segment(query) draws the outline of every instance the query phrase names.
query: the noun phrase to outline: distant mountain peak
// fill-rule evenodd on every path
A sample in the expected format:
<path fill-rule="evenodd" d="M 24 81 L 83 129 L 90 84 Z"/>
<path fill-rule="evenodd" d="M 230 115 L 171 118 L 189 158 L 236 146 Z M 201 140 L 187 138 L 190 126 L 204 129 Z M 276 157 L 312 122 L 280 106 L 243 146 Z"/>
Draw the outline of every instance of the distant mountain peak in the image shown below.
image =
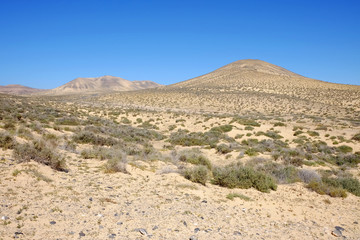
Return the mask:
<path fill-rule="evenodd" d="M 48 94 L 57 94 L 55 95 L 64 94 L 68 94 L 102 92 L 125 91 L 131 91 L 157 87 L 161 86 L 161 85 L 151 81 L 131 81 L 118 77 L 107 75 L 93 78 L 77 78 L 65 84 L 50 91 Z"/>
<path fill-rule="evenodd" d="M 245 59 L 243 60 L 239 60 L 231 63 L 219 69 L 220 70 L 222 69 L 229 70 L 229 69 L 241 71 L 253 71 L 261 73 L 276 75 L 289 76 L 302 76 L 279 66 L 270 63 L 257 59 Z"/>

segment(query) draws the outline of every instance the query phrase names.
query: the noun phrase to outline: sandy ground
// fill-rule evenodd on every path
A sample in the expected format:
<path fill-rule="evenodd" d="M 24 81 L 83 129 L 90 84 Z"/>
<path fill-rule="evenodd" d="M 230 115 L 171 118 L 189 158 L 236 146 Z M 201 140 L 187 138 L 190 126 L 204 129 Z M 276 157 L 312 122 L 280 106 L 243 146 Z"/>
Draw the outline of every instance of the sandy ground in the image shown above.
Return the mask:
<path fill-rule="evenodd" d="M 335 238 L 332 233 L 336 226 L 344 228 L 343 234 L 348 239 L 360 239 L 360 227 L 358 223 L 360 214 L 360 198 L 350 195 L 345 199 L 319 195 L 306 189 L 301 183 L 279 186 L 278 190 L 267 194 L 251 189 L 227 189 L 209 184 L 205 186 L 187 181 L 177 173 L 161 174 L 168 164 L 161 162 L 143 163 L 144 168 L 128 167 L 130 174 L 117 173 L 113 174 L 105 174 L 98 170 L 102 162 L 91 160 L 72 160 L 70 173 L 56 172 L 49 168 L 32 162 L 24 164 L 16 165 L 7 157 L 1 163 L 0 206 L 2 221 L 0 228 L 0 235 L 2 239 L 18 238 L 23 239 L 168 239 L 189 239 L 192 235 L 199 239 L 330 239 Z M 252 199 L 248 201 L 237 198 L 230 200 L 226 198 L 227 194 L 236 192 L 247 196 Z M 32 170 L 36 170 L 41 176 L 37 178 Z M 22 171 L 14 177 L 15 170 Z M 44 181 L 48 177 L 52 182 Z"/>

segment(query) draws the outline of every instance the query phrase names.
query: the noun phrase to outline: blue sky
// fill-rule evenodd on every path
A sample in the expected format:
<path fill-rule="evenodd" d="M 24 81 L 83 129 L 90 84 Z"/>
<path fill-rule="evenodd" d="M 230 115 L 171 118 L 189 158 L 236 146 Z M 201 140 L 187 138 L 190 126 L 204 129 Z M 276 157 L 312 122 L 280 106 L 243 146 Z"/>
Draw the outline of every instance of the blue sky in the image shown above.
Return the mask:
<path fill-rule="evenodd" d="M 243 1 L 239 0 L 205 1 L 188 0 L 174 1 L 128 0 L 130 1 L 113 0 L 58 0 L 54 1 L 0 0 L 0 85 L 19 84 L 39 88 L 54 88 L 78 77 L 96 77 L 104 75 L 112 75 L 131 80 L 151 80 L 163 84 L 169 84 L 189 79 L 209 72 L 234 61 L 242 59 L 260 59 L 283 67 L 304 76 L 331 82 L 360 85 L 360 1 L 311 1 L 303 0 Z"/>

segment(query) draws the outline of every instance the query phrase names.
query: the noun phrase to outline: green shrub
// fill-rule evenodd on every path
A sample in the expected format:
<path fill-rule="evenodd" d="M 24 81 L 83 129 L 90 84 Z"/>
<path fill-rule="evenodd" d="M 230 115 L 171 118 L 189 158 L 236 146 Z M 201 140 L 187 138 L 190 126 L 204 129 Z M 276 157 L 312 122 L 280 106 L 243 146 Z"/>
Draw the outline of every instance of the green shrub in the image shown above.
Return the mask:
<path fill-rule="evenodd" d="M 224 187 L 231 188 L 242 188 L 246 189 L 252 187 L 262 192 L 269 192 L 270 189 L 275 190 L 277 189 L 277 185 L 272 177 L 262 172 L 257 171 L 249 167 L 244 167 L 240 164 L 234 164 L 223 167 L 219 167 L 213 169 L 213 183 Z"/>
<path fill-rule="evenodd" d="M 358 179 L 350 177 L 341 177 L 337 178 L 323 178 L 323 182 L 324 182 L 330 186 L 338 188 L 342 188 L 355 195 L 360 197 L 360 183 Z"/>
<path fill-rule="evenodd" d="M 42 164 L 49 166 L 54 169 L 60 171 L 67 171 L 65 161 L 65 159 L 54 151 L 52 147 L 47 145 L 43 140 L 35 141 L 30 144 L 29 143 L 21 144 L 15 146 L 13 154 L 15 159 L 20 162 L 27 162 L 31 160 L 35 161 Z"/>
<path fill-rule="evenodd" d="M 198 183 L 199 183 L 205 186 L 209 176 L 208 169 L 206 166 L 200 165 L 198 166 L 194 166 L 196 167 L 186 169 L 183 174 L 185 178 L 193 182 Z"/>
<path fill-rule="evenodd" d="M 249 148 L 247 149 L 246 149 L 244 153 L 248 155 L 249 156 L 257 156 L 258 154 L 257 150 L 253 148 Z"/>
<path fill-rule="evenodd" d="M 105 173 L 115 173 L 117 172 L 128 173 L 127 168 L 127 161 L 126 156 L 124 153 L 122 156 L 120 155 L 110 158 L 105 165 L 104 168 Z"/>
<path fill-rule="evenodd" d="M 253 119 L 239 118 L 235 118 L 229 123 L 235 122 L 239 123 L 239 124 L 247 126 L 260 127 L 260 124 L 254 120 Z"/>
<path fill-rule="evenodd" d="M 349 153 L 353 151 L 353 150 L 350 146 L 344 145 L 337 147 L 337 150 L 342 153 Z"/>
<path fill-rule="evenodd" d="M 355 134 L 352 138 L 352 140 L 359 141 L 360 141 L 360 133 Z"/>
<path fill-rule="evenodd" d="M 80 125 L 80 120 L 75 117 L 62 117 L 64 118 L 57 119 L 55 122 L 55 124 L 60 125 L 64 125 L 75 126 Z"/>
<path fill-rule="evenodd" d="M 81 131 L 73 136 L 73 141 L 84 144 L 90 144 L 102 146 L 106 145 L 107 146 L 112 146 L 118 143 L 118 141 L 115 141 L 117 140 L 110 137 L 103 137 L 99 135 L 95 135 L 94 133 L 87 131 Z"/>
<path fill-rule="evenodd" d="M 232 150 L 228 145 L 221 143 L 223 144 L 220 144 L 216 146 L 216 150 L 217 152 L 222 154 L 226 154 L 232 151 Z"/>
<path fill-rule="evenodd" d="M 306 187 L 312 190 L 321 195 L 325 195 L 326 194 L 332 197 L 340 197 L 344 198 L 347 197 L 346 191 L 342 188 L 338 187 L 334 187 L 322 182 L 315 181 L 311 181 Z"/>
<path fill-rule="evenodd" d="M 320 134 L 318 132 L 314 131 L 309 131 L 307 132 L 309 136 L 315 137 L 316 136 L 320 136 Z"/>
<path fill-rule="evenodd" d="M 214 131 L 223 133 L 228 132 L 230 132 L 233 128 L 233 126 L 231 125 L 221 125 L 223 126 L 214 127 L 210 129 L 210 131 Z"/>
<path fill-rule="evenodd" d="M 254 127 L 250 126 L 245 126 L 244 130 L 250 131 L 254 130 Z"/>
<path fill-rule="evenodd" d="M 211 170 L 212 166 L 210 161 L 204 156 L 202 155 L 201 151 L 197 148 L 189 150 L 185 150 L 180 153 L 179 160 L 181 161 L 190 163 L 196 165 L 201 165 L 205 166 L 209 169 Z"/>
<path fill-rule="evenodd" d="M 225 197 L 230 200 L 234 200 L 234 198 L 239 198 L 246 201 L 251 201 L 251 198 L 248 197 L 242 194 L 234 193 L 230 193 Z"/>
<path fill-rule="evenodd" d="M 170 143 L 174 145 L 191 146 L 197 146 L 210 145 L 211 147 L 215 147 L 217 143 L 218 143 L 220 139 L 224 138 L 224 136 L 222 133 L 214 131 L 204 132 L 206 133 L 197 132 L 193 132 L 189 133 L 188 131 L 180 129 L 176 132 L 171 133 L 169 140 Z"/>
<path fill-rule="evenodd" d="M 11 136 L 9 134 L 0 132 L 0 146 L 3 150 L 12 149 L 16 146 L 16 142 L 14 138 Z"/>
<path fill-rule="evenodd" d="M 281 122 L 276 122 L 275 124 L 274 122 L 274 127 L 281 126 L 285 126 L 287 125 Z"/>

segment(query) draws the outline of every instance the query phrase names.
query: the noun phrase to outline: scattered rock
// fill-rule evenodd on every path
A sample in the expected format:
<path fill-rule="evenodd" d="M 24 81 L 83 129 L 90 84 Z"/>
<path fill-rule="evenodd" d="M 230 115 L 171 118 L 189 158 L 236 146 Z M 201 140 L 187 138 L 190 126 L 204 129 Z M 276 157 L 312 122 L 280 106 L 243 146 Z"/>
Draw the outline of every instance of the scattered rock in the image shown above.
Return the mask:
<path fill-rule="evenodd" d="M 89 201 L 93 201 L 93 198 L 91 197 L 90 196 Z"/>
<path fill-rule="evenodd" d="M 25 235 L 21 232 L 15 232 L 15 235 Z"/>
<path fill-rule="evenodd" d="M 143 235 L 148 235 L 147 231 L 145 230 L 147 229 L 139 228 L 134 230 L 137 231 Z"/>
<path fill-rule="evenodd" d="M 200 231 L 200 229 L 199 228 L 195 228 L 194 231 L 194 233 L 196 233 Z"/>
<path fill-rule="evenodd" d="M 4 221 L 9 219 L 9 217 L 7 216 L 2 216 L 1 219 L 4 220 Z"/>
<path fill-rule="evenodd" d="M 114 239 L 116 236 L 116 234 L 110 234 L 109 237 L 110 239 Z"/>
<path fill-rule="evenodd" d="M 184 226 L 188 227 L 187 226 L 187 222 L 185 221 L 183 221 Z"/>
<path fill-rule="evenodd" d="M 237 231 L 234 231 L 233 235 L 234 234 L 236 236 L 241 236 L 242 235 L 241 232 Z"/>
<path fill-rule="evenodd" d="M 336 237 L 342 237 L 343 235 L 342 236 L 342 231 L 346 230 L 345 229 L 339 226 L 335 226 L 335 230 L 332 231 L 331 234 Z"/>
<path fill-rule="evenodd" d="M 189 239 L 190 240 L 198 240 L 196 236 L 192 235 Z"/>
<path fill-rule="evenodd" d="M 342 233 L 336 229 L 330 233 L 332 234 L 332 235 L 336 237 L 341 237 L 342 235 Z"/>
<path fill-rule="evenodd" d="M 152 230 L 157 230 L 158 228 L 157 224 L 156 226 L 153 227 Z"/>
<path fill-rule="evenodd" d="M 123 222 L 117 222 L 117 225 L 123 225 Z"/>
<path fill-rule="evenodd" d="M 56 223 L 56 221 L 50 221 L 51 226 L 52 225 L 55 225 Z"/>
<path fill-rule="evenodd" d="M 203 200 L 202 203 L 207 203 L 207 200 Z"/>
<path fill-rule="evenodd" d="M 79 234 L 80 238 L 81 237 L 85 236 L 85 234 L 82 230 Z"/>
<path fill-rule="evenodd" d="M 353 224 L 358 224 L 358 222 L 356 221 L 354 221 Z"/>

